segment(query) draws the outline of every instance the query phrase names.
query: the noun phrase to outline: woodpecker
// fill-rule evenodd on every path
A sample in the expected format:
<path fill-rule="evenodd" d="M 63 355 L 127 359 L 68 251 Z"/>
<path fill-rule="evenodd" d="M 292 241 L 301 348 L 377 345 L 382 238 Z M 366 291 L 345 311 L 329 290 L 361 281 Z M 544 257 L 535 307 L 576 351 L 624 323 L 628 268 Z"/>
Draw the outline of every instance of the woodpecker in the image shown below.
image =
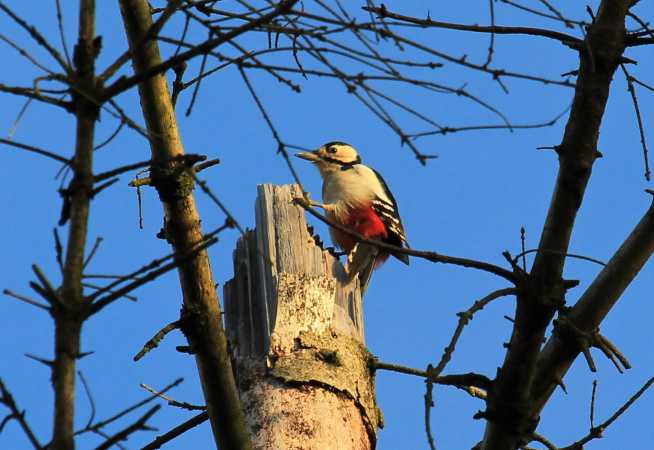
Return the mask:
<path fill-rule="evenodd" d="M 385 181 L 378 172 L 362 163 L 361 158 L 352 146 L 343 142 L 334 141 L 326 144 L 314 151 L 296 153 L 297 157 L 310 161 L 317 167 L 323 180 L 322 193 L 323 203 L 311 202 L 312 206 L 318 206 L 325 210 L 327 217 L 369 239 L 378 239 L 383 242 L 400 247 L 408 247 L 397 204 Z M 347 273 L 351 278 L 358 274 L 360 279 L 361 291 L 365 292 L 373 270 L 381 265 L 391 255 L 408 265 L 410 260 L 406 254 L 389 252 L 369 244 L 357 243 L 355 238 L 337 229 L 330 227 L 331 240 L 348 255 Z"/>

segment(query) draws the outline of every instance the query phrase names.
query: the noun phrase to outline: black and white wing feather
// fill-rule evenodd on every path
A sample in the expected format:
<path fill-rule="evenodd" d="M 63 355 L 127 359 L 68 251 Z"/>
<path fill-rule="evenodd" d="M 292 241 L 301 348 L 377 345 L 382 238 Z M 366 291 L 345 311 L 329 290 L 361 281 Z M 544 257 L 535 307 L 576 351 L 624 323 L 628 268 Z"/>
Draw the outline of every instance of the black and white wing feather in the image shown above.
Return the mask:
<path fill-rule="evenodd" d="M 388 230 L 388 237 L 384 240 L 388 243 L 400 247 L 408 247 L 408 245 L 403 225 L 399 213 L 397 203 L 391 192 L 383 178 L 378 172 L 373 170 L 383 188 L 383 195 L 379 195 L 373 200 L 372 205 L 373 209 L 380 218 Z M 406 254 L 392 253 L 396 258 L 408 265 L 410 260 Z"/>

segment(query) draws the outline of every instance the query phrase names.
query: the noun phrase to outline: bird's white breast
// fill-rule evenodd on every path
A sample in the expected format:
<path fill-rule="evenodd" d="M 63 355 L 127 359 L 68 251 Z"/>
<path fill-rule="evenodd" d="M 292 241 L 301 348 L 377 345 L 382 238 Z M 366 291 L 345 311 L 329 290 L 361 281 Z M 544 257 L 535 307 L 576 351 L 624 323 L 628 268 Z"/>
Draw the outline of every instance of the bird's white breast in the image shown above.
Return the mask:
<path fill-rule="evenodd" d="M 373 170 L 366 166 L 361 164 L 357 164 L 351 168 L 344 170 L 339 170 L 328 173 L 324 178 L 323 189 L 323 203 L 336 206 L 335 214 L 338 216 L 345 214 L 352 209 L 370 204 L 374 199 L 378 198 L 391 203 L 391 201 L 386 194 L 380 181 Z"/>

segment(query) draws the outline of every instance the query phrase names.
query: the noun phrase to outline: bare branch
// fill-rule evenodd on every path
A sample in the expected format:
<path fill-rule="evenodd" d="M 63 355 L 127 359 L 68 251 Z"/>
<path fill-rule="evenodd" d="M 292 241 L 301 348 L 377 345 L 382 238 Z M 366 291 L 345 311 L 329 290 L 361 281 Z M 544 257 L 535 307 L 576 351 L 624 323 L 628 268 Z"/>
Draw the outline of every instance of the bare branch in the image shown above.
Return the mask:
<path fill-rule="evenodd" d="M 141 448 L 141 450 L 155 450 L 161 448 L 165 443 L 169 442 L 189 430 L 205 422 L 209 419 L 207 412 L 202 412 L 172 429 L 164 434 L 159 436 L 152 442 Z"/>
<path fill-rule="evenodd" d="M 28 32 L 32 38 L 52 56 L 67 73 L 71 73 L 72 69 L 62 57 L 58 51 L 53 47 L 49 43 L 39 31 L 33 26 L 29 24 L 14 12 L 2 2 L 0 2 L 0 10 L 4 11 L 8 16 L 22 28 Z"/>
<path fill-rule="evenodd" d="M 57 13 L 57 19 L 60 37 L 61 43 L 64 53 L 66 59 L 66 63 L 68 67 L 73 67 L 69 53 L 64 31 L 64 24 L 62 11 L 61 7 L 60 0 L 55 0 L 56 9 Z"/>
<path fill-rule="evenodd" d="M 386 363 L 373 359 L 370 363 L 371 367 L 376 370 L 384 370 L 417 376 L 428 379 L 435 384 L 451 386 L 464 390 L 473 397 L 484 399 L 486 391 L 491 388 L 492 382 L 489 378 L 483 375 L 475 373 L 459 374 L 454 375 L 434 376 L 427 370 L 422 370 L 399 365 Z"/>
<path fill-rule="evenodd" d="M 172 331 L 179 328 L 180 323 L 179 320 L 168 324 L 160 330 L 149 340 L 146 343 L 140 351 L 134 356 L 133 360 L 138 361 L 149 352 L 158 346 L 167 334 Z"/>
<path fill-rule="evenodd" d="M 87 426 L 75 432 L 75 436 L 89 432 L 97 432 L 106 426 L 120 419 L 126 415 L 136 410 L 158 398 L 160 398 L 156 395 L 152 395 L 124 409 L 118 413 L 106 419 Z M 160 393 L 164 393 L 183 382 L 183 378 L 179 378 L 174 381 L 161 390 Z"/>
<path fill-rule="evenodd" d="M 364 6 L 362 9 L 375 13 L 381 18 L 389 18 L 419 25 L 425 27 L 430 27 L 472 32 L 500 34 L 513 34 L 538 36 L 556 40 L 566 45 L 576 48 L 581 48 L 582 41 L 576 37 L 555 31 L 543 29 L 524 27 L 484 26 L 459 24 L 435 21 L 428 17 L 427 19 L 420 19 L 391 12 L 386 7 L 368 7 Z"/>
<path fill-rule="evenodd" d="M 95 417 L 96 411 L 95 401 L 94 400 L 89 386 L 86 380 L 81 371 L 78 371 L 78 374 L 82 383 L 85 392 L 89 401 L 90 406 L 91 410 L 89 418 L 87 423 L 86 428 L 89 428 L 93 422 Z"/>
<path fill-rule="evenodd" d="M 561 306 L 565 289 L 562 283 L 562 273 L 576 216 L 583 199 L 594 161 L 598 158 L 597 145 L 598 135 L 612 80 L 625 48 L 625 16 L 631 3 L 629 0 L 614 1 L 603 0 L 597 18 L 588 29 L 585 41 L 585 51 L 580 51 L 580 65 L 572 108 L 559 151 L 559 173 L 538 248 L 546 251 L 537 253 L 530 276 L 532 288 L 518 297 L 514 328 L 505 358 L 494 387 L 494 395 L 489 399 L 488 410 L 490 419 L 487 423 L 483 446 L 484 450 L 496 450 L 516 447 L 526 439 L 525 430 L 531 430 L 537 423 L 538 413 L 525 414 L 525 409 L 516 407 L 529 401 L 529 394 L 535 392 L 532 385 L 540 382 L 543 373 L 536 376 L 538 354 L 547 328 L 557 308 Z M 560 376 L 544 377 L 553 389 Z"/>
<path fill-rule="evenodd" d="M 32 445 L 34 449 L 39 450 L 43 449 L 36 436 L 29 425 L 25 417 L 25 411 L 20 411 L 12 395 L 0 378 L 0 403 L 5 405 L 9 409 L 10 413 L 5 419 L 0 422 L 0 433 L 9 420 L 16 420 Z"/>
<path fill-rule="evenodd" d="M 127 440 L 130 435 L 138 431 L 151 431 L 155 429 L 147 425 L 147 421 L 161 408 L 161 405 L 156 405 L 151 408 L 135 422 L 112 436 L 94 450 L 108 450 L 114 445 L 122 441 Z"/>
<path fill-rule="evenodd" d="M 2 294 L 9 296 L 26 303 L 44 310 L 49 311 L 50 307 L 31 299 L 27 297 L 16 293 L 8 289 L 4 289 Z"/>
<path fill-rule="evenodd" d="M 109 294 L 96 300 L 90 308 L 89 315 L 94 315 L 113 302 L 126 294 L 147 283 L 191 260 L 204 250 L 218 241 L 217 237 L 215 237 L 216 232 L 206 234 L 204 239 L 198 243 L 192 248 L 180 254 L 175 255 L 175 260 L 172 262 L 163 266 L 158 269 L 153 270 L 122 287 L 112 292 L 107 286 L 96 293 L 92 296 L 97 298 L 100 293 L 109 292 Z"/>
<path fill-rule="evenodd" d="M 627 70 L 624 64 L 621 64 L 621 68 L 628 84 L 628 90 L 632 99 L 633 104 L 636 115 L 637 121 L 643 153 L 645 171 L 644 175 L 646 180 L 650 182 L 651 176 L 649 165 L 648 148 L 646 142 L 643 122 L 634 85 L 634 81 L 633 79 Z"/>
<path fill-rule="evenodd" d="M 486 262 L 445 255 L 436 252 L 428 251 L 421 251 L 408 248 L 403 248 L 385 243 L 376 239 L 368 239 L 348 228 L 322 215 L 307 203 L 305 199 L 296 199 L 296 203 L 312 215 L 328 225 L 345 233 L 354 238 L 359 242 L 373 245 L 381 249 L 394 253 L 403 254 L 420 258 L 436 263 L 450 264 L 484 271 L 506 279 L 515 283 L 518 279 L 517 275 L 510 271 L 503 268 Z"/>
<path fill-rule="evenodd" d="M 127 78 L 121 78 L 104 90 L 102 97 L 105 101 L 135 86 L 142 81 L 164 72 L 196 56 L 203 54 L 224 43 L 229 42 L 236 37 L 262 24 L 267 23 L 276 17 L 289 11 L 298 0 L 284 0 L 278 4 L 273 11 L 238 28 L 215 38 L 210 39 L 193 47 L 192 49 L 172 57 L 167 60 L 149 68 L 140 74 Z"/>
<path fill-rule="evenodd" d="M 510 295 L 516 295 L 518 291 L 516 288 L 505 288 L 503 289 L 497 290 L 478 300 L 467 310 L 457 313 L 459 320 L 456 328 L 451 338 L 450 342 L 445 348 L 441 359 L 435 369 L 433 369 L 433 376 L 438 377 L 442 372 L 449 361 L 456 347 L 456 345 L 465 327 L 473 317 L 475 313 L 481 310 L 492 301 L 499 298 Z"/>
<path fill-rule="evenodd" d="M 177 407 L 188 410 L 207 410 L 206 406 L 195 405 L 185 402 L 180 402 L 169 397 L 162 393 L 157 391 L 153 388 L 144 383 L 141 383 L 140 386 L 159 398 L 163 399 L 171 406 Z"/>
<path fill-rule="evenodd" d="M 576 328 L 585 332 L 595 331 L 642 267 L 654 252 L 654 202 L 633 231 L 569 312 L 566 317 Z M 531 416 L 537 416 L 555 389 L 555 381 L 562 378 L 579 354 L 579 349 L 568 345 L 559 337 L 554 335 L 548 341 L 538 358 L 537 373 L 532 391 L 532 408 L 530 412 Z"/>
<path fill-rule="evenodd" d="M 84 261 L 83 266 L 84 270 L 88 265 L 92 259 L 95 255 L 101 244 L 103 240 L 103 238 L 101 237 L 97 237 L 92 248 L 90 252 Z"/>
<path fill-rule="evenodd" d="M 191 257 L 181 260 L 178 269 L 183 295 L 184 309 L 190 312 L 189 319 L 191 325 L 184 329 L 186 337 L 197 352 L 196 360 L 216 444 L 222 448 L 250 449 L 252 444 L 239 399 L 221 317 L 221 310 L 207 252 L 200 250 Z M 165 77 L 153 76 L 175 66 L 191 57 L 202 54 L 250 29 L 255 21 L 203 43 L 193 49 L 162 62 L 157 42 L 151 41 L 141 47 L 136 47 L 152 24 L 149 4 L 144 0 L 121 0 L 121 11 L 131 50 L 133 64 L 136 75 L 121 85 L 123 90 L 140 81 L 139 94 L 145 119 L 149 134 L 156 137 L 150 140 L 152 159 L 157 162 L 167 161 L 184 153 L 173 107 Z M 203 240 L 200 217 L 197 211 L 192 193 L 192 184 L 187 184 L 188 189 L 183 193 L 165 194 L 163 189 L 159 190 L 166 214 L 166 231 L 176 252 L 183 255 Z M 263 23 L 272 19 L 294 5 L 297 0 L 287 0 L 278 4 L 270 14 L 259 19 Z M 169 182 L 175 179 L 176 175 L 170 176 L 158 168 L 159 172 L 152 175 Z M 179 162 L 168 166 L 175 173 L 179 167 Z M 114 94 L 119 93 L 114 83 Z"/>
<path fill-rule="evenodd" d="M 635 403 L 654 383 L 654 377 L 652 377 L 608 419 L 596 427 L 592 427 L 589 433 L 581 439 L 565 447 L 560 448 L 560 450 L 581 450 L 585 444 L 594 439 L 601 438 L 604 431 Z"/>
<path fill-rule="evenodd" d="M 70 160 L 55 153 L 36 147 L 29 145 L 16 142 L 15 141 L 2 138 L 0 138 L 0 143 L 17 148 L 42 155 L 63 163 L 67 165 L 71 164 Z"/>

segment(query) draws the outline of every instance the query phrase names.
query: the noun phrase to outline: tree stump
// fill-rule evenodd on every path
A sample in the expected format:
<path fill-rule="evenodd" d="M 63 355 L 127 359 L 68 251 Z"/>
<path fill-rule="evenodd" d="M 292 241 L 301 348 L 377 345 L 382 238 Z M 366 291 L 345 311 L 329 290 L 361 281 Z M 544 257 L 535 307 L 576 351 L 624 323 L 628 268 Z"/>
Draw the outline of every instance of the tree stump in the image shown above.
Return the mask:
<path fill-rule="evenodd" d="M 254 447 L 259 449 L 346 450 L 375 448 L 377 430 L 381 425 L 381 415 L 376 405 L 374 393 L 374 377 L 369 367 L 370 355 L 365 348 L 361 298 L 358 279 L 348 281 L 341 263 L 313 235 L 305 220 L 304 211 L 292 201 L 303 194 L 297 185 L 260 185 L 256 202 L 256 230 L 248 231 L 239 241 L 233 257 L 235 277 L 224 286 L 225 319 L 241 400 L 252 432 Z"/>

